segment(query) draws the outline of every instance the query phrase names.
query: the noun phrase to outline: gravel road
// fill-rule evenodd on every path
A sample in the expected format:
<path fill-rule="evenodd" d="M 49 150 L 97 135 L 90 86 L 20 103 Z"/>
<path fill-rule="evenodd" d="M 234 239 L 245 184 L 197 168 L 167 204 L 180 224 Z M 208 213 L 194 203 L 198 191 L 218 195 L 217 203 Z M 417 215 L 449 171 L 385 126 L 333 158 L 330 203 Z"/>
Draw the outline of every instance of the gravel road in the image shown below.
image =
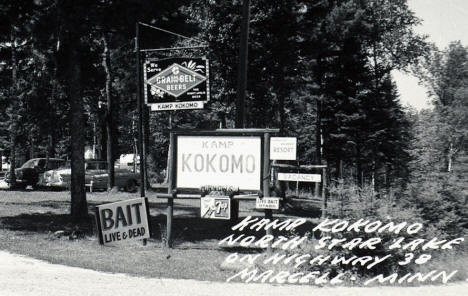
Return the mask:
<path fill-rule="evenodd" d="M 354 295 L 359 296 L 385 296 L 389 295 L 408 296 L 426 296 L 431 295 L 435 296 L 468 295 L 468 283 L 458 283 L 441 286 L 407 287 L 369 287 L 365 288 L 351 287 L 336 287 L 324 288 L 309 286 L 276 285 L 210 282 L 190 280 L 162 279 L 154 279 L 133 277 L 123 274 L 112 274 L 79 268 L 54 264 L 18 255 L 0 251 L 0 295 L 10 296 L 19 295 L 49 296 L 97 295 L 101 296 L 108 295 L 148 295 L 179 296 L 188 295 L 192 296 L 225 295 L 263 295 L 274 296 L 278 295 L 293 296 L 313 295 L 340 296 Z"/>

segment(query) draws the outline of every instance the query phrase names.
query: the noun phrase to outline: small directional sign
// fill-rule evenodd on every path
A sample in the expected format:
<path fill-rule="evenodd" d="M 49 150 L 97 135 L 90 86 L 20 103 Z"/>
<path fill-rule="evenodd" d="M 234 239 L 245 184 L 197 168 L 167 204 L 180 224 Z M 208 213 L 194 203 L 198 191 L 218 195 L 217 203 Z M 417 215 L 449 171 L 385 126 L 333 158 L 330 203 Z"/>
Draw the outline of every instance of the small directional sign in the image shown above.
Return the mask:
<path fill-rule="evenodd" d="M 259 209 L 271 209 L 278 210 L 279 208 L 279 198 L 277 197 L 267 197 L 259 198 L 259 196 L 256 200 L 256 208 Z"/>
<path fill-rule="evenodd" d="M 288 181 L 307 182 L 321 182 L 321 175 L 319 174 L 311 174 L 291 173 L 278 173 L 278 180 L 283 181 Z"/>

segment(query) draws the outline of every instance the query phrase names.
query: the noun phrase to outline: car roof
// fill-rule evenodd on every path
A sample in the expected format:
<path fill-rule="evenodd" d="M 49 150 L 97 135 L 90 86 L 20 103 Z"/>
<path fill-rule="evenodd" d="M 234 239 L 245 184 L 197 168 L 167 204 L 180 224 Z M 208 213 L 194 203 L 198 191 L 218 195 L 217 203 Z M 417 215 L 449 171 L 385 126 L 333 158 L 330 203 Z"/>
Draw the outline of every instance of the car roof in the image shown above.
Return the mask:
<path fill-rule="evenodd" d="M 55 160 L 66 161 L 64 159 L 56 158 L 48 158 L 50 160 Z M 33 158 L 29 160 L 34 160 L 47 159 L 47 158 Z"/>

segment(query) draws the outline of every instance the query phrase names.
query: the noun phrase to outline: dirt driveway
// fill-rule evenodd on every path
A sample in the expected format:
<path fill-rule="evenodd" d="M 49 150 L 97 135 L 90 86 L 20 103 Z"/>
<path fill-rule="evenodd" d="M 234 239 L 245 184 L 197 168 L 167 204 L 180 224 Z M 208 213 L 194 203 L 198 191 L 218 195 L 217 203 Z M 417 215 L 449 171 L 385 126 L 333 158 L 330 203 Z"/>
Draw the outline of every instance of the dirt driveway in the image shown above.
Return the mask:
<path fill-rule="evenodd" d="M 227 295 L 266 295 L 270 296 L 281 295 L 293 296 L 311 295 L 342 296 L 351 295 L 362 296 L 387 295 L 410 296 L 445 295 L 443 296 L 467 295 L 468 289 L 468 283 L 459 283 L 442 286 L 349 288 L 345 287 L 323 288 L 308 286 L 291 286 L 287 285 L 277 286 L 262 284 L 225 283 L 217 282 L 207 282 L 191 280 L 161 279 L 153 279 L 133 277 L 123 274 L 110 274 L 79 268 L 53 264 L 42 261 L 0 251 L 0 295 L 32 295 L 36 296 L 45 295 L 49 296 L 58 295 L 97 295 L 101 296 L 108 295 L 148 295 L 181 296 L 185 295 L 196 296 L 214 295 L 218 296 Z"/>

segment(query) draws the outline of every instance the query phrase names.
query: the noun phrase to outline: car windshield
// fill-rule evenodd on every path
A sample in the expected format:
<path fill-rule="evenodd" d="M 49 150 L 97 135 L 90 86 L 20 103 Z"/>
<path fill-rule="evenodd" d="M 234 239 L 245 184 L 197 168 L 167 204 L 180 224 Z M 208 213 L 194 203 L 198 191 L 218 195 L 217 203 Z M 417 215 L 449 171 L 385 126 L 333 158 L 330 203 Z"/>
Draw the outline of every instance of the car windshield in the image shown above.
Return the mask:
<path fill-rule="evenodd" d="M 37 166 L 38 164 L 39 159 L 32 159 L 28 161 L 21 166 L 21 168 L 33 168 Z"/>
<path fill-rule="evenodd" d="M 86 165 L 86 170 L 103 170 L 107 169 L 107 163 L 105 162 L 87 162 Z"/>

